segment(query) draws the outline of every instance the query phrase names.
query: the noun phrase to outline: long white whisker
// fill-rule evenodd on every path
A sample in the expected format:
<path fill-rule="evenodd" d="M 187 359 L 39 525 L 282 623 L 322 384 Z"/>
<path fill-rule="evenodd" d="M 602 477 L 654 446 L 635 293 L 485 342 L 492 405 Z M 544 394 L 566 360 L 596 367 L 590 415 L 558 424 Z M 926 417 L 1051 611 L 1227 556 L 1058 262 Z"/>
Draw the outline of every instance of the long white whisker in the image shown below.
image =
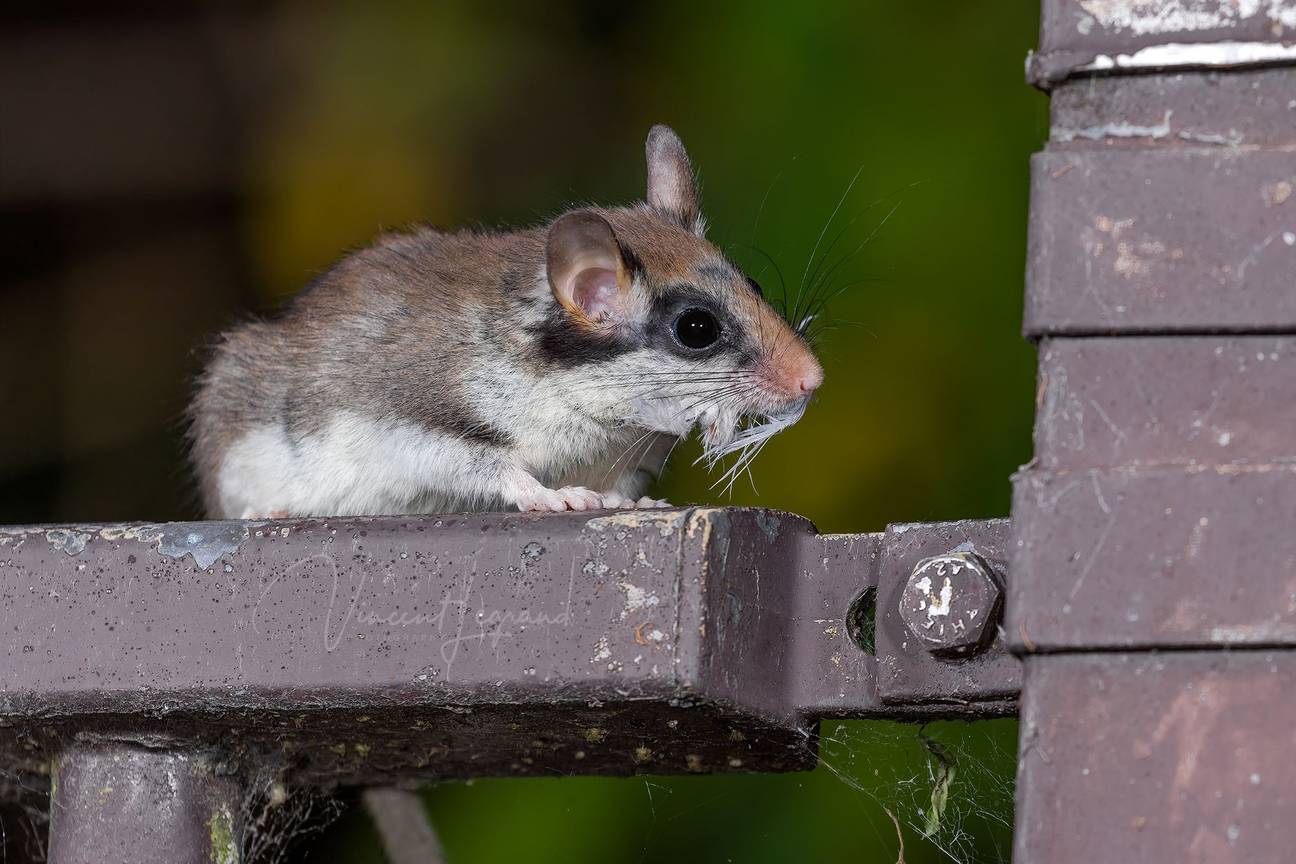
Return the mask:
<path fill-rule="evenodd" d="M 811 265 L 814 262 L 823 239 L 860 176 L 865 166 L 861 165 L 843 193 L 832 213 L 822 229 L 807 261 L 799 290 L 793 317 L 795 317 L 795 310 L 800 306 L 800 294 L 804 291 Z"/>

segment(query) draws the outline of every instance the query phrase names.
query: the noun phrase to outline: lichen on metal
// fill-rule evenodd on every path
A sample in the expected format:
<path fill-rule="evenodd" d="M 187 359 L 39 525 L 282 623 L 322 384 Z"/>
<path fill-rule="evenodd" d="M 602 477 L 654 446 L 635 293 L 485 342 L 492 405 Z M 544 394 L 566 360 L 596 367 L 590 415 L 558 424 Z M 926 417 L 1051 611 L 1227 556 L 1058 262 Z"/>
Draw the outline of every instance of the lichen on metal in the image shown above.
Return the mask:
<path fill-rule="evenodd" d="M 235 831 L 234 818 L 227 803 L 222 802 L 216 806 L 208 822 L 210 832 L 211 864 L 238 864 L 240 857 L 240 849 L 237 835 Z"/>

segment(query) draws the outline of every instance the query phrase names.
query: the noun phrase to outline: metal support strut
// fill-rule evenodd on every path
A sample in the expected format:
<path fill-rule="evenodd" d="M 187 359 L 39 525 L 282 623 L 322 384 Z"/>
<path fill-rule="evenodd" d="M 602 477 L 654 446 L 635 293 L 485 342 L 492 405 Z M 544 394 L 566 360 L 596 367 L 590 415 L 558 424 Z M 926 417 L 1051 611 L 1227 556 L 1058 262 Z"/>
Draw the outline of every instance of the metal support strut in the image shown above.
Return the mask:
<path fill-rule="evenodd" d="M 70 747 L 56 759 L 52 781 L 49 864 L 99 864 L 128 861 L 137 864 L 236 864 L 239 860 L 241 797 L 237 779 L 221 774 L 214 760 L 204 755 L 112 742 Z"/>

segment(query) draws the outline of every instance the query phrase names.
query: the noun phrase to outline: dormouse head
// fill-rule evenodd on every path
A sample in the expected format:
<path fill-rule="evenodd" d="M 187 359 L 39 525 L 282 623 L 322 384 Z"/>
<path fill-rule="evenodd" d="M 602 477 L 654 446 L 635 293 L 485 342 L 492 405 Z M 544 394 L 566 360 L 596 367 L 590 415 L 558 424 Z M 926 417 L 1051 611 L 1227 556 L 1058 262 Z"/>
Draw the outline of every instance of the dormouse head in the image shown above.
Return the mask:
<path fill-rule="evenodd" d="M 566 368 L 585 384 L 571 389 L 585 409 L 631 426 L 680 435 L 700 427 L 707 455 L 713 459 L 740 450 L 750 457 L 768 437 L 797 421 L 823 378 L 823 370 L 804 340 L 763 297 L 759 285 L 705 239 L 694 174 L 682 141 L 670 128 L 659 125 L 647 137 L 647 195 L 642 205 L 619 208 L 583 208 L 567 212 L 549 226 L 546 244 L 547 278 L 556 302 L 538 336 L 546 359 Z"/>

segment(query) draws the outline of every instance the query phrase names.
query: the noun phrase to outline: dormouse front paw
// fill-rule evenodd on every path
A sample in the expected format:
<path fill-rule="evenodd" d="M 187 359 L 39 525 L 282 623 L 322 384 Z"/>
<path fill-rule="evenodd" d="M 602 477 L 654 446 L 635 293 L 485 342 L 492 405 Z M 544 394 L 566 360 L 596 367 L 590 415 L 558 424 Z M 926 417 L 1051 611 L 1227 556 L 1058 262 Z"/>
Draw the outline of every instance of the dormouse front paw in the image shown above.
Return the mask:
<path fill-rule="evenodd" d="M 286 510 L 267 509 L 260 511 L 253 509 L 245 510 L 240 516 L 241 520 L 276 520 L 289 518 L 291 514 Z"/>
<path fill-rule="evenodd" d="M 635 507 L 634 501 L 615 491 L 601 492 L 602 506 L 605 509 L 630 509 Z"/>
<path fill-rule="evenodd" d="M 569 486 L 554 490 L 541 487 L 533 489 L 518 497 L 516 503 L 520 511 L 551 512 L 597 510 L 603 506 L 601 495 L 585 487 Z"/>
<path fill-rule="evenodd" d="M 533 478 L 527 476 L 515 484 L 506 496 L 520 511 L 543 512 L 585 511 L 604 509 L 658 508 L 671 506 L 667 501 L 647 497 L 632 499 L 616 491 L 596 492 L 588 488 L 579 486 L 567 486 L 556 489 L 549 489 Z"/>
<path fill-rule="evenodd" d="M 639 499 L 632 499 L 614 491 L 602 493 L 603 507 L 607 509 L 637 509 L 670 507 L 671 506 L 666 500 L 654 499 L 646 496 Z"/>

